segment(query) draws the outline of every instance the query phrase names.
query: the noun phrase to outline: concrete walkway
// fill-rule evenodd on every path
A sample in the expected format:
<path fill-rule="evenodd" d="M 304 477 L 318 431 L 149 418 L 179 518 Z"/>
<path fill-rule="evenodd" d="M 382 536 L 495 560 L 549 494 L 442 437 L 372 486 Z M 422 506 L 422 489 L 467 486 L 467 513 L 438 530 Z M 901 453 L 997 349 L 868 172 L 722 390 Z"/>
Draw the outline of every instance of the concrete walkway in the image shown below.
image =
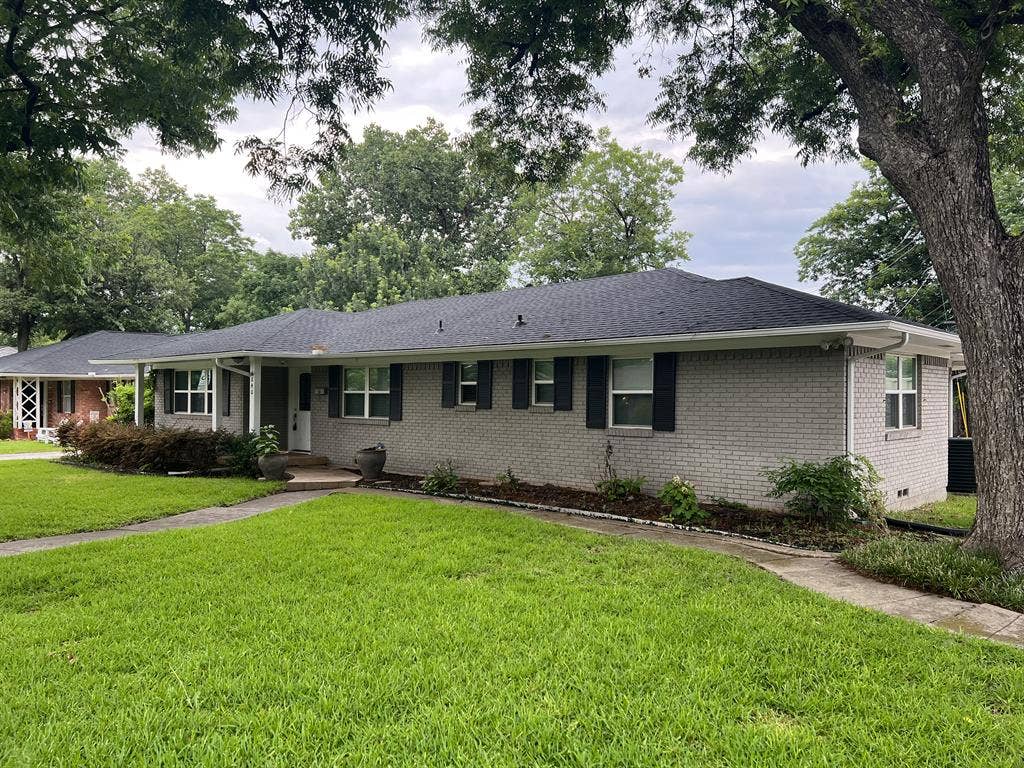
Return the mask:
<path fill-rule="evenodd" d="M 834 554 L 800 549 L 731 537 L 545 511 L 453 499 L 430 498 L 439 502 L 498 508 L 552 523 L 599 533 L 693 547 L 741 558 L 792 583 L 843 601 L 928 625 L 1024 647 L 1024 614 L 987 604 L 971 603 L 880 582 L 854 573 L 840 564 Z M 375 493 L 410 498 L 411 494 L 354 487 L 342 493 Z"/>
<path fill-rule="evenodd" d="M 279 493 L 251 500 L 229 507 L 214 507 L 201 509 L 112 529 L 4 542 L 0 542 L 0 557 L 53 549 L 87 542 L 114 539 L 137 534 L 204 526 L 244 519 L 258 514 L 294 505 L 330 494 L 334 490 L 311 490 Z"/>
<path fill-rule="evenodd" d="M 63 457 L 63 453 L 59 451 L 52 451 L 48 452 L 38 452 L 26 453 L 6 454 L 0 455 L 0 461 L 24 460 L 29 459 L 57 459 Z"/>

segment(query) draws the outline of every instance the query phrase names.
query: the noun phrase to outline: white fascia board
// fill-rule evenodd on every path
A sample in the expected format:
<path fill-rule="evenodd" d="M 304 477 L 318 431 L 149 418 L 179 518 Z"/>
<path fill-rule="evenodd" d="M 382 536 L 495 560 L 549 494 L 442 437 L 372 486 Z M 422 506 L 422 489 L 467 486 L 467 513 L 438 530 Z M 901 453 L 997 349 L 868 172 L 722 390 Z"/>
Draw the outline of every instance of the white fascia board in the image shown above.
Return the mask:
<path fill-rule="evenodd" d="M 4 372 L 0 372 L 0 378 L 16 378 L 50 380 L 126 380 L 135 380 L 135 374 L 84 373 L 54 373 L 44 374 L 17 372 L 18 373 Z"/>
<path fill-rule="evenodd" d="M 501 353 L 509 357 L 529 357 L 539 350 L 591 350 L 630 346 L 699 344 L 705 349 L 714 349 L 707 342 L 728 342 L 762 340 L 761 346 L 771 346 L 765 342 L 784 341 L 792 345 L 814 345 L 823 337 L 877 332 L 908 333 L 920 338 L 925 345 L 945 346 L 949 354 L 960 351 L 960 340 L 957 335 L 935 329 L 916 326 L 898 321 L 882 320 L 860 323 L 851 323 L 651 336 L 522 343 L 518 344 L 486 345 L 374 351 L 356 351 L 338 354 L 315 354 L 304 352 L 267 352 L 247 350 L 234 350 L 159 358 L 104 359 L 90 362 L 109 365 L 135 365 L 142 363 L 154 365 L 231 358 L 259 357 L 268 360 L 293 360 L 333 362 L 340 360 L 376 358 L 446 358 Z M 735 342 L 726 347 L 737 348 Z"/>

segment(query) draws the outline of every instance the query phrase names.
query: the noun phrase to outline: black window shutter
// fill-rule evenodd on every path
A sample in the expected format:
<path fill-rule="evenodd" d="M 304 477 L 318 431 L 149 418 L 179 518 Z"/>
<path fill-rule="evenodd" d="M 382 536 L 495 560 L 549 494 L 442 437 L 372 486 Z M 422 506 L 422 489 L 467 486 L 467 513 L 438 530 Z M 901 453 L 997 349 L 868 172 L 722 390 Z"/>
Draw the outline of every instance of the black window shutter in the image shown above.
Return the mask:
<path fill-rule="evenodd" d="M 478 361 L 478 380 L 476 410 L 488 410 L 492 408 L 493 361 Z"/>
<path fill-rule="evenodd" d="M 605 356 L 588 356 L 587 361 L 586 406 L 586 427 L 593 429 L 604 429 L 607 425 L 607 393 L 609 358 Z"/>
<path fill-rule="evenodd" d="M 328 366 L 328 418 L 336 418 L 340 417 L 341 386 L 342 374 L 341 365 Z"/>
<path fill-rule="evenodd" d="M 676 388 L 677 353 L 671 352 L 653 354 L 653 393 L 652 426 L 655 431 L 675 431 Z"/>
<path fill-rule="evenodd" d="M 70 389 L 70 401 L 69 405 L 70 409 L 70 413 L 76 413 L 76 384 L 75 380 L 69 380 L 68 385 Z"/>
<path fill-rule="evenodd" d="M 457 363 L 453 362 L 444 362 L 442 365 L 442 390 L 441 395 L 442 407 L 447 408 L 454 408 L 456 401 L 456 369 Z"/>
<path fill-rule="evenodd" d="M 63 393 L 64 381 L 56 381 L 56 413 L 63 413 Z"/>
<path fill-rule="evenodd" d="M 222 370 L 221 396 L 222 412 L 222 416 L 229 417 L 231 414 L 231 372 L 228 370 Z"/>
<path fill-rule="evenodd" d="M 512 361 L 512 409 L 527 409 L 530 401 L 530 381 L 531 359 L 516 359 Z"/>
<path fill-rule="evenodd" d="M 164 412 L 170 414 L 174 413 L 174 369 L 163 369 L 163 376 L 164 402 Z M 139 382 L 136 382 L 136 386 L 139 386 Z"/>
<path fill-rule="evenodd" d="M 553 410 L 560 411 L 567 411 L 572 410 L 572 380 L 573 358 L 569 357 L 555 357 L 554 362 L 554 391 Z"/>
<path fill-rule="evenodd" d="M 389 418 L 393 421 L 401 421 L 403 414 L 403 365 L 399 362 L 390 364 L 389 376 L 390 380 L 389 387 L 390 392 L 389 399 Z"/>

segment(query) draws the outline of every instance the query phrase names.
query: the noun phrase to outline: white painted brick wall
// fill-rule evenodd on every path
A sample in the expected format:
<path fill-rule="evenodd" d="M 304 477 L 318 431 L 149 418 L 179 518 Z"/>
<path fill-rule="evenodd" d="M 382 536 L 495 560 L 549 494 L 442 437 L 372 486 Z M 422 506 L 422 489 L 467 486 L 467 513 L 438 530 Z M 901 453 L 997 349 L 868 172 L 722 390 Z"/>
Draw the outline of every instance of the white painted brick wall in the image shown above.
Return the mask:
<path fill-rule="evenodd" d="M 882 477 L 887 506 L 891 509 L 908 509 L 945 498 L 947 481 L 949 412 L 949 364 L 945 359 L 919 356 L 920 380 L 919 428 L 892 433 L 885 429 L 884 356 L 877 355 L 854 362 L 855 404 L 854 452 L 868 457 Z M 909 496 L 897 498 L 897 490 L 909 489 Z"/>
<path fill-rule="evenodd" d="M 573 411 L 557 413 L 547 409 L 512 410 L 511 405 L 511 361 L 495 361 L 492 410 L 442 409 L 440 363 L 405 365 L 403 421 L 328 418 L 325 395 L 314 395 L 312 418 L 312 451 L 351 467 L 355 449 L 383 442 L 388 448 L 387 470 L 423 474 L 441 460 L 452 459 L 463 476 L 490 479 L 509 467 L 524 481 L 591 488 L 601 475 L 606 440 L 614 445 L 614 465 L 620 475 L 644 474 L 652 491 L 677 473 L 694 483 L 700 495 L 722 497 L 753 504 L 773 504 L 765 495 L 768 487 L 760 472 L 784 458 L 819 460 L 842 453 L 844 446 L 844 377 L 842 352 L 824 352 L 815 346 L 802 348 L 682 353 L 679 360 L 676 431 L 594 430 L 585 428 L 585 358 L 574 360 Z M 313 369 L 313 390 L 327 388 L 326 368 Z"/>
<path fill-rule="evenodd" d="M 157 371 L 155 378 L 155 427 L 171 427 L 183 429 L 212 429 L 212 416 L 175 413 L 170 415 L 164 412 L 164 391 L 162 371 Z M 244 415 L 249 395 L 248 378 L 232 373 L 231 378 L 231 387 L 230 416 L 221 418 L 222 428 L 240 435 L 244 428 Z"/>

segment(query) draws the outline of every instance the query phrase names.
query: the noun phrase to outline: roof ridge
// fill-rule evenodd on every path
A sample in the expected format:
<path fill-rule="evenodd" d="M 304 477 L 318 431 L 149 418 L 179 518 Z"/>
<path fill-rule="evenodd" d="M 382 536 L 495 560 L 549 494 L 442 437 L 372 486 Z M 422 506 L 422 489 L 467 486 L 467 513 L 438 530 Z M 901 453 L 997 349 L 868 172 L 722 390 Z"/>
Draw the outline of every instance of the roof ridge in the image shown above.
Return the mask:
<path fill-rule="evenodd" d="M 784 286 L 772 283 L 749 276 L 734 278 L 729 280 L 743 281 L 756 284 L 774 292 L 797 297 L 822 306 L 846 308 L 870 315 L 878 319 L 900 320 L 900 318 L 855 305 Z"/>

